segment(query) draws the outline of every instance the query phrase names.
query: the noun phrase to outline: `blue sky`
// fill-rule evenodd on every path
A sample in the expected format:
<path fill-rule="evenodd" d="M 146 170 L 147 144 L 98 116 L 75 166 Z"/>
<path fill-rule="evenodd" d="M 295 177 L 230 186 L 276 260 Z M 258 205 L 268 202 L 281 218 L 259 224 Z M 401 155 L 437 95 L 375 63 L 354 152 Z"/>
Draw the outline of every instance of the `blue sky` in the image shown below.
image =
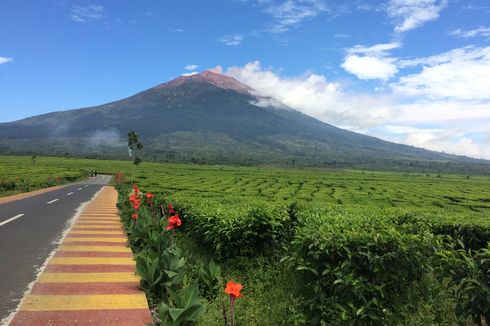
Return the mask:
<path fill-rule="evenodd" d="M 436 150 L 490 159 L 490 2 L 485 0 L 401 0 L 367 1 L 300 0 L 257 0 L 73 1 L 53 0 L 37 1 L 5 0 L 0 3 L 0 123 L 52 111 L 92 106 L 123 98 L 186 73 L 212 69 L 231 75 L 255 89 L 259 95 L 268 96 L 328 123 L 385 139 Z"/>

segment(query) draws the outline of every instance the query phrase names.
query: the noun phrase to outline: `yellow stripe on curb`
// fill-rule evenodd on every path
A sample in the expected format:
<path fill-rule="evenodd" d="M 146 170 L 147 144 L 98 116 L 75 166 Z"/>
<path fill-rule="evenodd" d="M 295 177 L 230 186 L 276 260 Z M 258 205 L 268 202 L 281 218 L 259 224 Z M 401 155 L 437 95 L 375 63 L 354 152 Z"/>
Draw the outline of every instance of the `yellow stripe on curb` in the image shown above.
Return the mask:
<path fill-rule="evenodd" d="M 89 224 L 78 224 L 78 223 L 74 225 L 72 230 L 76 230 L 82 228 L 94 228 L 98 229 L 105 228 L 111 228 L 123 230 L 121 226 L 116 224 L 106 225 L 97 225 Z"/>
<path fill-rule="evenodd" d="M 119 219 L 111 219 L 97 218 L 91 217 L 89 218 L 80 218 L 76 221 L 78 222 L 82 222 L 86 223 L 90 222 L 90 223 L 94 222 L 105 223 L 121 223 L 121 220 Z"/>
<path fill-rule="evenodd" d="M 73 230 L 69 233 L 72 234 L 88 234 L 86 235 L 94 234 L 98 234 L 115 235 L 123 235 L 122 231 L 85 231 Z"/>
<path fill-rule="evenodd" d="M 47 273 L 45 272 L 40 275 L 38 282 L 41 283 L 90 283 L 94 282 L 103 283 L 134 282 L 139 283 L 139 278 L 136 274 L 128 272 L 111 272 L 89 273 Z"/>
<path fill-rule="evenodd" d="M 120 295 L 30 295 L 26 297 L 20 309 L 23 311 L 57 311 L 92 310 L 115 309 L 148 309 L 148 305 L 145 296 L 140 294 L 128 295 L 118 294 Z"/>
<path fill-rule="evenodd" d="M 60 251 L 81 252 L 126 252 L 130 253 L 132 252 L 130 248 L 125 247 L 113 246 L 60 246 L 58 250 Z"/>
<path fill-rule="evenodd" d="M 86 225 L 96 225 L 105 226 L 103 225 L 112 226 L 117 226 L 121 227 L 121 222 L 119 221 L 105 221 L 87 220 L 79 220 L 75 225 L 75 226 Z"/>
<path fill-rule="evenodd" d="M 102 242 L 121 243 L 126 243 L 127 239 L 122 237 L 113 238 L 95 237 L 69 237 L 65 238 L 64 242 L 72 243 L 81 242 Z"/>
<path fill-rule="evenodd" d="M 134 265 L 134 262 L 132 258 L 124 258 L 102 257 L 53 257 L 48 264 L 53 265 Z"/>

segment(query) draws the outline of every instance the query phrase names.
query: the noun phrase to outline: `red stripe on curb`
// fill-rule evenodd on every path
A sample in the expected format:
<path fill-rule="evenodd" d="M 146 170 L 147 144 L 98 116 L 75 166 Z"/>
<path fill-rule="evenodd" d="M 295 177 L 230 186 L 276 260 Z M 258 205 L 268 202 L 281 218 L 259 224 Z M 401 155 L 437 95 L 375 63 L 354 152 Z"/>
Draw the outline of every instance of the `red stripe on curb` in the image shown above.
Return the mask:
<path fill-rule="evenodd" d="M 60 273 L 66 272 L 79 273 L 104 272 L 135 272 L 135 266 L 129 265 L 50 265 L 48 264 L 45 269 L 45 272 L 55 273 L 59 272 Z"/>
<path fill-rule="evenodd" d="M 99 325 L 110 326 L 140 326 L 153 322 L 147 309 L 118 309 L 114 310 L 96 310 L 74 311 L 41 311 L 37 312 L 29 311 L 19 311 L 9 326 L 23 326 L 27 325 L 34 326 L 44 326 L 48 325 L 65 326 L 77 325 L 78 326 L 95 326 Z"/>
<path fill-rule="evenodd" d="M 123 257 L 132 258 L 133 254 L 130 252 L 96 252 L 87 250 L 87 251 L 74 252 L 72 251 L 65 251 L 59 250 L 55 255 L 55 257 Z"/>
<path fill-rule="evenodd" d="M 141 293 L 138 283 L 133 282 L 131 283 L 38 283 L 33 286 L 32 291 L 32 295 L 68 295 L 75 294 L 73 295 L 88 294 L 136 294 Z"/>

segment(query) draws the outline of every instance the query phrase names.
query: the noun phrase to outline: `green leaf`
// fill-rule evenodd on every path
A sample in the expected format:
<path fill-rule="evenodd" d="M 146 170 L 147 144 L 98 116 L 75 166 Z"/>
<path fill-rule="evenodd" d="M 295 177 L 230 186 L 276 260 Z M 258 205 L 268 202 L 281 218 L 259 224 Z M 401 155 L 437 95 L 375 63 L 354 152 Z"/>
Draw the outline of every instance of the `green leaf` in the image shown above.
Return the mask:
<path fill-rule="evenodd" d="M 170 316 L 171 316 L 174 321 L 177 321 L 180 316 L 184 313 L 186 309 L 182 308 L 170 308 L 168 311 Z"/>

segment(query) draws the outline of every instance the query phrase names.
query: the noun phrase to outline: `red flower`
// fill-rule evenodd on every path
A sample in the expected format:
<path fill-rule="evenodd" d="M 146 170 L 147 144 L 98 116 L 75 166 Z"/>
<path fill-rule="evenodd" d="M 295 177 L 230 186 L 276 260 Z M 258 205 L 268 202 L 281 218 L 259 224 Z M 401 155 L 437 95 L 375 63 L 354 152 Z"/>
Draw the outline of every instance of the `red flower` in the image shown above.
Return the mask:
<path fill-rule="evenodd" d="M 136 194 L 140 193 L 139 192 L 139 189 L 137 184 L 133 184 L 133 189 Z"/>
<path fill-rule="evenodd" d="M 137 200 L 133 202 L 133 208 L 136 209 L 136 210 L 140 208 L 140 200 Z"/>
<path fill-rule="evenodd" d="M 169 214 L 174 214 L 175 212 L 175 211 L 172 204 L 170 202 L 168 205 Z"/>
<path fill-rule="evenodd" d="M 240 292 L 242 288 L 243 288 L 241 284 L 233 282 L 234 281 L 228 281 L 226 287 L 224 291 L 225 293 L 229 294 L 232 299 L 237 298 L 241 296 Z"/>
<path fill-rule="evenodd" d="M 149 192 L 146 194 L 146 198 L 150 200 L 154 197 L 152 193 Z"/>
<path fill-rule="evenodd" d="M 175 215 L 169 218 L 168 221 L 168 225 L 166 226 L 166 230 L 172 230 L 177 227 L 181 226 L 182 223 L 178 215 L 179 214 L 175 214 Z"/>
<path fill-rule="evenodd" d="M 135 213 L 133 214 L 132 215 L 132 220 L 134 220 L 138 219 L 138 215 L 139 214 Z"/>

